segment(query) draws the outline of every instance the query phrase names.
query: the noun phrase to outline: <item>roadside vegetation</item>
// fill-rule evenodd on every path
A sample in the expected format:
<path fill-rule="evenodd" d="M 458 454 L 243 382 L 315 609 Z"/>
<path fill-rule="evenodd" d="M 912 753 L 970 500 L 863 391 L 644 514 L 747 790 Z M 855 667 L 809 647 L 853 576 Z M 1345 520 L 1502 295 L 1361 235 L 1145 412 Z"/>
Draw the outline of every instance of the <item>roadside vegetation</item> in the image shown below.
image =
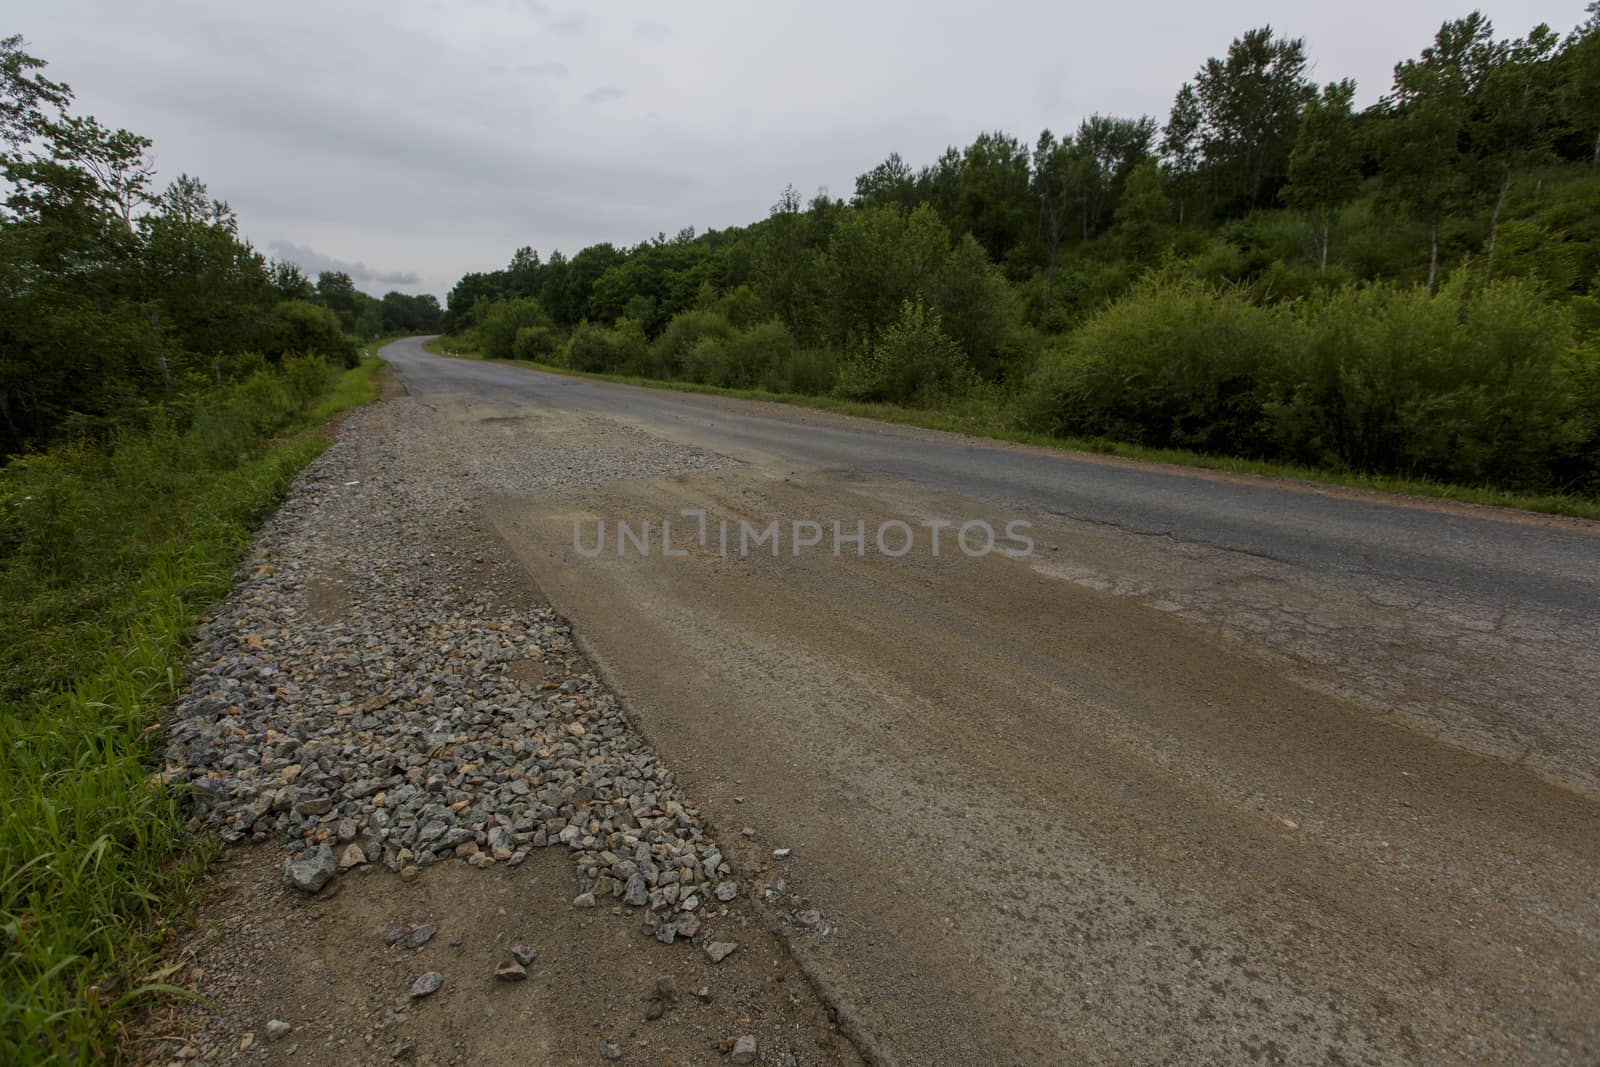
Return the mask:
<path fill-rule="evenodd" d="M 1311 83 L 1305 42 L 1262 28 L 1243 35 L 1179 89 L 1167 120 L 1091 116 L 1065 137 L 1045 130 L 1031 143 L 994 131 L 917 169 L 895 155 L 860 176 L 851 200 L 785 191 L 766 219 L 742 228 L 658 237 L 627 250 L 596 244 L 570 257 L 520 248 L 506 269 L 464 276 L 447 299 L 444 348 L 592 373 L 798 397 L 826 406 L 873 405 L 925 424 L 945 420 L 1000 437 L 1097 442 L 1102 449 L 1162 453 L 1212 465 L 1305 471 L 1352 484 L 1420 485 L 1439 495 L 1533 504 L 1547 510 L 1590 515 L 1600 503 L 1600 4 L 1565 37 L 1544 26 L 1505 39 L 1478 13 L 1445 24 L 1418 57 L 1400 63 L 1384 97 L 1358 112 L 1352 82 Z"/>
<path fill-rule="evenodd" d="M 295 474 L 328 444 L 317 429 L 334 414 L 373 398 L 378 368 L 371 344 L 351 337 L 354 321 L 332 296 L 344 286 L 325 275 L 314 288 L 290 265 L 269 263 L 238 238 L 232 212 L 187 176 L 153 194 L 145 139 L 68 114 L 69 95 L 14 38 L 0 42 L 0 147 L 9 196 L 0 215 L 0 1064 L 99 1063 L 115 1057 L 119 1021 L 150 998 L 173 990 L 158 968 L 159 950 L 211 848 L 187 832 L 183 798 L 160 781 L 161 710 L 179 690 L 196 619 L 229 588 L 255 527 L 276 505 Z M 392 303 L 361 296 L 381 309 L 376 333 L 429 325 L 381 319 Z"/>

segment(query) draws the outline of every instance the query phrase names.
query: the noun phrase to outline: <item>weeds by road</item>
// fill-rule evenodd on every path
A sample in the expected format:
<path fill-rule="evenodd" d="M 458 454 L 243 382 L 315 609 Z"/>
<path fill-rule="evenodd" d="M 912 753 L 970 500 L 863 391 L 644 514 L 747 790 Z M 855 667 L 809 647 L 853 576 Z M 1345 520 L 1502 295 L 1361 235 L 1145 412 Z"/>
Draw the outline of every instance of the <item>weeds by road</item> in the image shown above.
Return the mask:
<path fill-rule="evenodd" d="M 0 1061 L 10 1064 L 97 1062 L 104 1060 L 121 1017 L 148 998 L 172 990 L 152 968 L 162 940 L 211 848 L 186 838 L 177 795 L 151 775 L 161 708 L 175 696 L 195 620 L 228 589 L 256 525 L 275 507 L 297 472 L 328 444 L 316 429 L 332 415 L 375 398 L 381 361 L 370 355 L 342 374 L 319 359 L 290 360 L 194 400 L 189 412 L 160 417 L 147 432 L 125 434 L 108 447 L 69 446 L 17 459 L 0 472 L 0 929 L 6 948 L 0 967 Z"/>

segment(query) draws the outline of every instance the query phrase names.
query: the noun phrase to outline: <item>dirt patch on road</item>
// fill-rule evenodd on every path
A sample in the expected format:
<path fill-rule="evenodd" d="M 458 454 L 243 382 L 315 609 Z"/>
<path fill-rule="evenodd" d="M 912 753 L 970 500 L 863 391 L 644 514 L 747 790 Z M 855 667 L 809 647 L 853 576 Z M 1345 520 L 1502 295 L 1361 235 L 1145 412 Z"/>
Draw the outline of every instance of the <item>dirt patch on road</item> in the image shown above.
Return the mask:
<path fill-rule="evenodd" d="M 279 850 L 268 844 L 231 853 L 216 874 L 212 897 L 196 914 L 180 961 L 204 1001 L 150 1021 L 138 1061 L 345 1067 L 363 1065 L 605 1064 L 602 1047 L 613 1044 L 622 1064 L 716 1064 L 726 1038 L 761 1034 L 759 1063 L 850 1064 L 854 1053 L 832 1027 L 800 971 L 757 921 L 742 915 L 736 927 L 740 949 L 717 965 L 702 952 L 658 944 L 613 909 L 574 909 L 571 864 L 562 852 L 543 850 L 518 869 L 475 870 L 462 863 L 437 863 L 411 884 L 379 869 L 350 876 L 332 896 L 307 898 L 283 887 Z M 524 982 L 498 981 L 494 973 L 517 946 L 537 953 Z M 419 949 L 384 943 L 393 933 L 432 923 L 437 932 Z M 408 994 L 413 982 L 427 970 L 444 974 L 439 992 L 415 1001 Z M 675 991 L 658 1019 L 649 1019 L 663 977 Z M 291 1024 L 287 1036 L 268 1037 L 273 1019 Z"/>

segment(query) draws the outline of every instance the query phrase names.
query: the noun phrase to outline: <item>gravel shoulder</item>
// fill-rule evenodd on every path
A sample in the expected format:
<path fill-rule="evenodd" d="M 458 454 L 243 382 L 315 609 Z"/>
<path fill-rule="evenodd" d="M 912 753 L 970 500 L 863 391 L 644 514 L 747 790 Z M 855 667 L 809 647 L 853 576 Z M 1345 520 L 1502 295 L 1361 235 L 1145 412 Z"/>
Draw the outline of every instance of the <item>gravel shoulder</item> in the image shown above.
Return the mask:
<path fill-rule="evenodd" d="M 664 476 L 718 466 L 718 459 L 624 431 L 591 448 L 552 441 L 541 450 L 506 450 L 507 424 L 441 411 L 394 388 L 384 402 L 351 416 L 334 445 L 306 471 L 258 537 L 235 592 L 202 624 L 186 690 L 168 724 L 163 776 L 193 791 L 195 832 L 216 832 L 229 844 L 213 888 L 173 953 L 173 975 L 201 998 L 147 1022 L 129 1043 L 138 1063 L 858 1063 L 856 1055 L 751 898 L 765 864 L 734 829 L 727 845 L 577 648 L 568 625 L 545 604 L 483 525 L 476 501 L 485 483 L 530 492 L 592 484 L 643 470 Z M 393 937 L 422 927 L 434 932 L 415 948 Z"/>

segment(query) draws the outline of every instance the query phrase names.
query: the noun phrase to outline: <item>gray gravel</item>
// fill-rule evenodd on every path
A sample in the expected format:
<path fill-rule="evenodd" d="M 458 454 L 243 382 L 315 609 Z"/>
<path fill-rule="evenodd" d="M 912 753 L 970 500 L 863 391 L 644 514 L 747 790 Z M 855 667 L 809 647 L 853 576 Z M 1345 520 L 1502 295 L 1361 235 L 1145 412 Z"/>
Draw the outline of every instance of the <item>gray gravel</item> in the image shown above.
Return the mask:
<path fill-rule="evenodd" d="M 201 625 L 187 689 L 170 715 L 163 776 L 191 789 L 195 831 L 214 830 L 226 841 L 281 841 L 288 884 L 317 893 L 340 871 L 378 863 L 403 874 L 452 857 L 476 866 L 518 865 L 533 848 L 564 847 L 576 860 L 577 904 L 610 900 L 644 912 L 646 930 L 700 941 L 707 900 L 730 901 L 737 890 L 722 851 L 676 783 L 575 649 L 568 625 L 553 612 L 499 596 L 470 501 L 495 491 L 531 491 L 708 469 L 725 461 L 608 423 L 602 429 L 564 423 L 545 445 L 506 450 L 496 418 L 444 427 L 418 405 L 405 402 L 385 413 L 385 432 L 371 431 L 371 409 L 354 414 L 337 443 L 298 477 L 285 503 L 260 532 L 234 593 Z M 671 916 L 699 910 L 694 921 L 674 926 Z"/>

